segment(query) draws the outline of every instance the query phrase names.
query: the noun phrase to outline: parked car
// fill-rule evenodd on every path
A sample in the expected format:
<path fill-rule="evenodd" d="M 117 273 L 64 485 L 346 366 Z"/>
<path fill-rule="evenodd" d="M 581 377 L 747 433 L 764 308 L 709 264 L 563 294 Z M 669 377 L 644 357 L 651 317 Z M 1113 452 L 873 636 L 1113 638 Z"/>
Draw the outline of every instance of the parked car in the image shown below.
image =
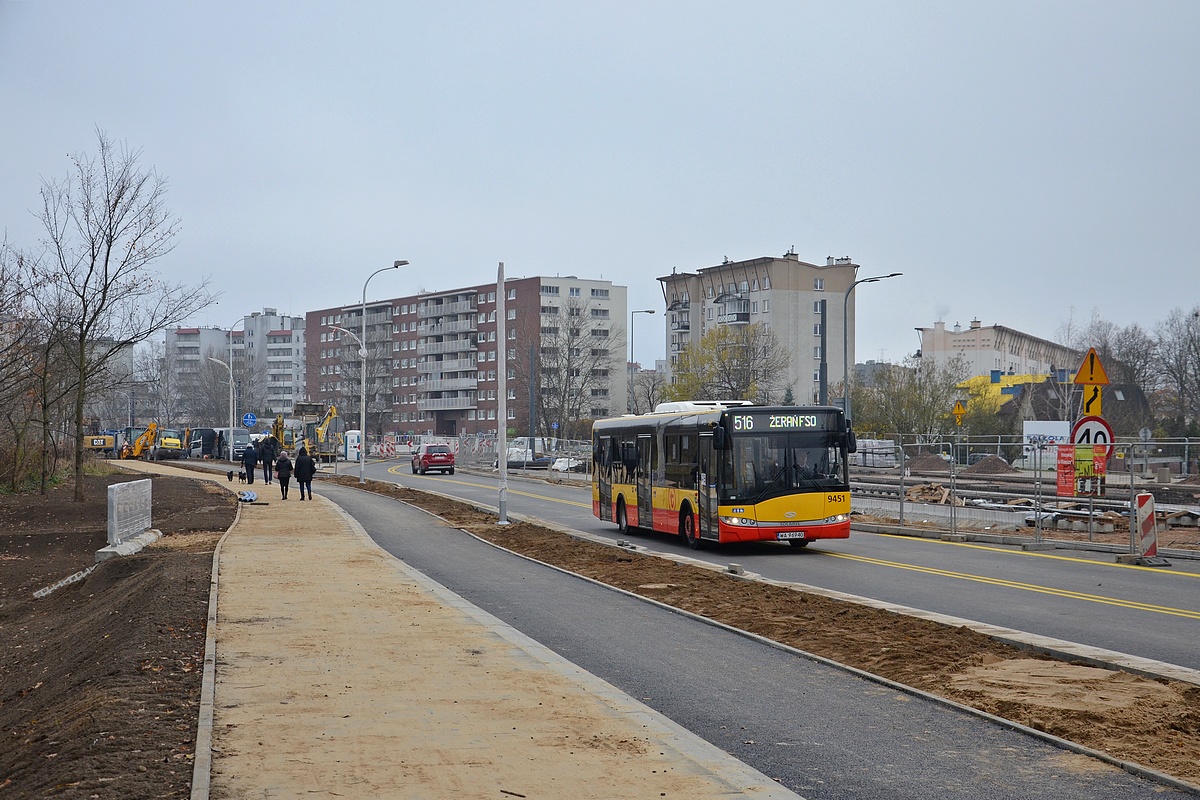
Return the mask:
<path fill-rule="evenodd" d="M 455 457 L 449 446 L 442 444 L 422 444 L 413 453 L 411 465 L 412 473 L 425 475 L 429 470 L 436 470 L 451 474 L 455 473 Z"/>

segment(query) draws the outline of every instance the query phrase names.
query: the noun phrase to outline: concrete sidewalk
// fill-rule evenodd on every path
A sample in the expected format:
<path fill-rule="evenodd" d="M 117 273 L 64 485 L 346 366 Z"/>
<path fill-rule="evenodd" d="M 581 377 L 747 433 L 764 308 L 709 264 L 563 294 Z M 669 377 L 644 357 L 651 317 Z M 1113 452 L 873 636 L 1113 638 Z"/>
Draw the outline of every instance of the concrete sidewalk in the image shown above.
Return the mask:
<path fill-rule="evenodd" d="M 211 732 L 203 729 L 210 713 L 202 711 L 193 798 L 213 797 L 560 798 L 796 798 L 793 793 L 421 575 L 379 548 L 349 516 L 323 497 L 301 502 L 295 487 L 283 502 L 277 487 L 254 484 L 262 505 L 242 505 L 238 521 L 221 542 L 215 561 L 215 676 L 205 678 L 211 703 Z M 441 521 L 412 509 L 402 509 L 396 524 L 440 527 Z M 206 479 L 199 473 L 139 461 L 137 470 Z M 204 742 L 211 741 L 211 775 L 204 770 Z M 234 490 L 245 488 L 220 476 L 213 479 Z"/>

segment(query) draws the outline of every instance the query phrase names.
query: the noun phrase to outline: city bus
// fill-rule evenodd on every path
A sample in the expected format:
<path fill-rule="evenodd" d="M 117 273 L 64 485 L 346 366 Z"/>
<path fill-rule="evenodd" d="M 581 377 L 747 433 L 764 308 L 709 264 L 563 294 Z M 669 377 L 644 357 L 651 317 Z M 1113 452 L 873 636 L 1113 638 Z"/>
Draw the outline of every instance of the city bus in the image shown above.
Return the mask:
<path fill-rule="evenodd" d="M 849 453 L 855 451 L 855 439 L 839 407 L 778 407 L 722 402 L 661 403 L 652 413 L 597 420 L 593 427 L 593 515 L 615 523 L 622 532 L 638 528 L 681 535 L 692 549 L 707 543 L 778 541 L 802 548 L 813 540 L 848 538 L 850 527 Z"/>

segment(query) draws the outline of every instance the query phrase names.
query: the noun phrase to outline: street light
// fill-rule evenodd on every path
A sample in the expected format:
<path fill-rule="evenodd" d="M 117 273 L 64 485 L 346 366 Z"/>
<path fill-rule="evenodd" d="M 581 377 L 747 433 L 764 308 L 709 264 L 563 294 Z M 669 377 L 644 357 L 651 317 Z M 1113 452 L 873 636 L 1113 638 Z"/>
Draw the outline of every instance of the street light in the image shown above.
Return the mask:
<path fill-rule="evenodd" d="M 630 352 L 629 367 L 627 370 L 628 389 L 627 398 L 627 411 L 631 413 L 634 411 L 634 389 L 633 382 L 634 366 L 636 359 L 634 346 L 635 320 L 635 315 L 640 314 L 646 314 L 651 315 L 655 314 L 655 309 L 648 309 L 644 310 L 637 310 L 631 311 L 630 337 Z"/>
<path fill-rule="evenodd" d="M 369 275 L 363 286 L 361 310 L 362 316 L 361 338 L 359 341 L 362 360 L 360 387 L 360 434 L 359 457 L 359 484 L 365 484 L 365 465 L 366 413 L 367 348 L 366 343 L 366 299 L 367 287 L 370 281 L 375 275 L 388 270 L 397 269 L 410 263 L 406 260 L 396 260 L 392 266 L 378 269 Z"/>
<path fill-rule="evenodd" d="M 843 314 L 843 372 L 844 394 L 843 400 L 844 416 L 849 427 L 851 419 L 850 378 L 848 363 L 848 299 L 856 286 L 863 283 L 877 282 L 889 278 L 901 276 L 899 272 L 886 275 L 869 277 L 854 281 L 845 292 Z"/>
<path fill-rule="evenodd" d="M 229 458 L 232 463 L 233 459 L 233 436 L 234 414 L 234 376 L 232 366 L 232 360 L 228 363 L 214 357 L 208 357 L 208 360 L 221 364 L 227 367 L 229 374 L 230 391 L 229 394 L 229 405 L 230 423 L 228 439 L 229 454 Z"/>

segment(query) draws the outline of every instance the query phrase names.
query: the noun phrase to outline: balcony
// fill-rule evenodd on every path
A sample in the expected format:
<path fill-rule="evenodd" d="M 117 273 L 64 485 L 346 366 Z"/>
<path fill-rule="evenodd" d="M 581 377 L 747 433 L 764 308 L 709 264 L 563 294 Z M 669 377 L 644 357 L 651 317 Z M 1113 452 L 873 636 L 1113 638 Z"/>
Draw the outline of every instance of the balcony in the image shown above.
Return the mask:
<path fill-rule="evenodd" d="M 428 359 L 417 364 L 417 373 L 426 374 L 471 371 L 476 370 L 476 362 L 472 359 L 445 359 L 440 361 Z"/>
<path fill-rule="evenodd" d="M 726 313 L 718 316 L 717 319 L 718 324 L 733 325 L 745 325 L 750 323 L 750 313 L 741 311 Z"/>
<path fill-rule="evenodd" d="M 460 339 L 446 340 L 439 342 L 432 342 L 418 341 L 417 348 L 418 354 L 425 355 L 451 353 L 455 353 L 475 350 L 475 342 L 470 338 L 462 338 Z"/>
<path fill-rule="evenodd" d="M 428 319 L 447 315 L 468 314 L 474 314 L 477 309 L 476 303 L 474 299 L 467 301 L 459 301 L 436 304 L 428 303 L 418 308 L 418 319 Z"/>
<path fill-rule="evenodd" d="M 418 400 L 418 410 L 423 411 L 454 410 L 459 410 L 472 409 L 476 407 L 476 399 L 472 396 L 466 396 L 462 397 L 438 398 L 427 398 Z"/>
<path fill-rule="evenodd" d="M 690 331 L 690 319 L 685 318 L 671 322 L 671 331 Z"/>
<path fill-rule="evenodd" d="M 473 316 L 468 319 L 448 321 L 422 327 L 418 327 L 418 335 L 423 336 L 440 336 L 468 332 L 473 332 L 477 330 L 477 319 Z"/>
<path fill-rule="evenodd" d="M 431 380 L 426 381 L 418 384 L 418 390 L 424 392 L 448 391 L 469 390 L 473 391 L 477 388 L 478 380 L 476 377 L 464 377 L 462 378 L 450 378 Z"/>

